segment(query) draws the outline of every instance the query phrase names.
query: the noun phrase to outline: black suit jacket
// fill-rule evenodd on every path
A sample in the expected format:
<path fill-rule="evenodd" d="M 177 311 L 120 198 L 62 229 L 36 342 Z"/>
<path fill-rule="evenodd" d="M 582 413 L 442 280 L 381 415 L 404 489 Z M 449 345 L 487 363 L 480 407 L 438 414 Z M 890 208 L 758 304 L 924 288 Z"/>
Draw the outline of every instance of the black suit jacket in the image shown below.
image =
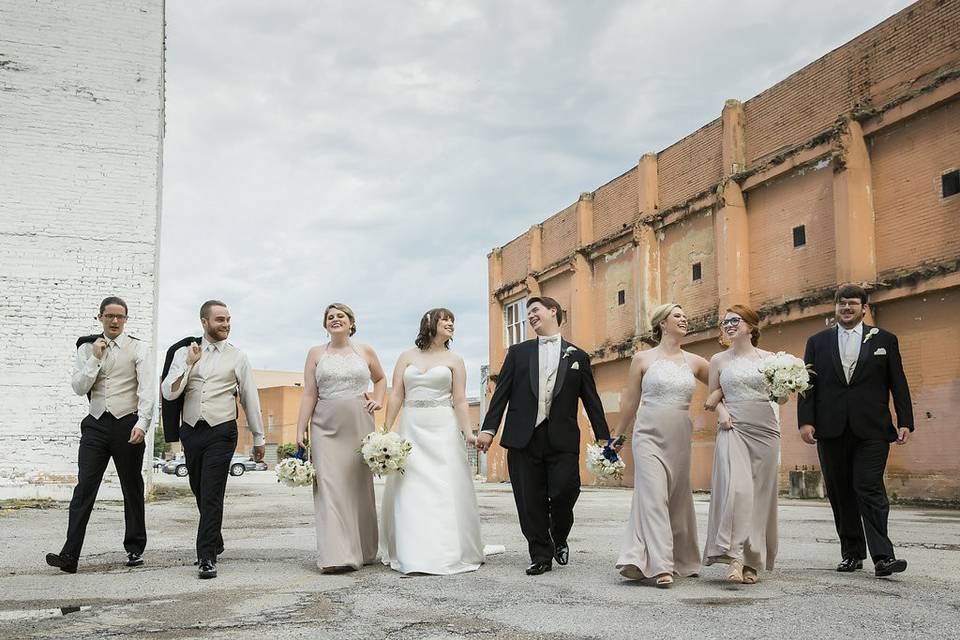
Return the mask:
<path fill-rule="evenodd" d="M 161 391 L 160 399 L 161 403 L 161 418 L 165 442 L 175 442 L 179 440 L 179 432 L 181 421 L 181 417 L 185 394 L 181 394 L 177 399 L 170 401 L 164 399 Z M 161 385 L 168 373 L 177 350 L 182 347 L 188 346 L 195 341 L 198 345 L 202 341 L 202 337 L 186 337 L 172 345 L 167 351 L 160 379 Z"/>
<path fill-rule="evenodd" d="M 798 400 L 798 426 L 813 424 L 818 440 L 840 437 L 848 426 L 861 439 L 877 439 L 892 442 L 897 439 L 897 430 L 894 426 L 889 409 L 889 400 L 892 395 L 899 425 L 913 430 L 914 426 L 911 400 L 907 381 L 903 370 L 897 336 L 882 329 L 861 344 L 859 356 L 851 381 L 847 383 L 843 370 L 838 343 L 838 330 L 835 326 L 818 333 L 808 339 L 804 359 L 814 370 L 813 388 Z M 874 327 L 863 324 L 863 340 Z"/>
<path fill-rule="evenodd" d="M 508 449 L 521 449 L 527 446 L 533 435 L 538 409 L 539 367 L 539 354 L 538 341 L 534 338 L 512 346 L 508 349 L 487 414 L 482 425 L 482 431 L 498 432 L 505 410 L 506 414 L 500 445 Z M 548 437 L 551 447 L 558 451 L 576 453 L 580 452 L 580 431 L 577 420 L 578 402 L 582 401 L 596 438 L 605 440 L 609 438 L 609 430 L 593 376 L 588 355 L 565 340 L 561 340 L 561 355 L 548 421 Z M 569 346 L 577 349 L 566 355 Z"/>

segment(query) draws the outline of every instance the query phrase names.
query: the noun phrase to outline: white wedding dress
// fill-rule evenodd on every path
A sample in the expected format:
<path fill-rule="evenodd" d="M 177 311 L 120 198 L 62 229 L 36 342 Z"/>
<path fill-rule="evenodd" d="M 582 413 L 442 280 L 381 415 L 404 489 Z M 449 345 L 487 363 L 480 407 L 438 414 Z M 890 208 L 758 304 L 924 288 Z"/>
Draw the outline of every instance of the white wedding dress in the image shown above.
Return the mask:
<path fill-rule="evenodd" d="M 464 441 L 458 428 L 451 401 L 452 372 L 445 366 L 435 366 L 422 373 L 410 364 L 403 373 L 405 400 L 399 423 L 399 435 L 412 443 L 412 449 L 407 459 L 404 475 L 394 474 L 388 476 L 382 503 L 379 551 L 383 563 L 400 572 L 445 575 L 477 570 L 484 560 L 484 550 L 481 542 L 479 513 Z"/>

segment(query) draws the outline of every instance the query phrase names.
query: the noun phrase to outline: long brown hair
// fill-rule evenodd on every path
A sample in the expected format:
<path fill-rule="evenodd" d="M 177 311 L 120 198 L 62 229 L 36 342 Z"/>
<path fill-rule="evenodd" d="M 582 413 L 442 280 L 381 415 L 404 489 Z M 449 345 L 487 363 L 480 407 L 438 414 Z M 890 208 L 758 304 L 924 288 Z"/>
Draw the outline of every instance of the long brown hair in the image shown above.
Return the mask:
<path fill-rule="evenodd" d="M 758 346 L 760 335 L 759 322 L 760 324 L 760 316 L 754 309 L 748 306 L 739 304 L 735 304 L 728 308 L 725 313 L 735 313 L 750 327 L 751 343 L 754 347 Z M 721 343 L 725 344 L 723 341 L 724 335 L 721 326 Z"/>
<path fill-rule="evenodd" d="M 446 320 L 455 321 L 455 316 L 451 310 L 444 308 L 432 308 L 422 316 L 418 334 L 415 339 L 415 345 L 421 350 L 425 350 L 429 348 L 433 340 L 437 334 L 437 326 L 440 320 Z M 444 341 L 444 347 L 449 349 L 450 340 Z"/>

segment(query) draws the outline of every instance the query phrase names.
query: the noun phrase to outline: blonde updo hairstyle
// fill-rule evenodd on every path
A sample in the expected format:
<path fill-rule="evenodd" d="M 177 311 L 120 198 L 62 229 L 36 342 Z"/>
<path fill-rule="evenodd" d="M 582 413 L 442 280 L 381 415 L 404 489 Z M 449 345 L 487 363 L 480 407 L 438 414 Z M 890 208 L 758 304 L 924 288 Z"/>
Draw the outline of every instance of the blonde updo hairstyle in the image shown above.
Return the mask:
<path fill-rule="evenodd" d="M 668 303 L 657 306 L 653 311 L 650 320 L 652 331 L 652 337 L 655 344 L 659 344 L 663 338 L 662 329 L 660 325 L 663 321 L 667 319 L 675 308 L 682 308 L 681 305 L 674 303 Z"/>
<path fill-rule="evenodd" d="M 323 328 L 327 329 L 327 315 L 331 309 L 336 309 L 343 312 L 348 317 L 351 324 L 349 335 L 352 337 L 356 332 L 357 328 L 355 315 L 351 308 L 342 303 L 331 303 L 326 308 L 323 315 Z"/>

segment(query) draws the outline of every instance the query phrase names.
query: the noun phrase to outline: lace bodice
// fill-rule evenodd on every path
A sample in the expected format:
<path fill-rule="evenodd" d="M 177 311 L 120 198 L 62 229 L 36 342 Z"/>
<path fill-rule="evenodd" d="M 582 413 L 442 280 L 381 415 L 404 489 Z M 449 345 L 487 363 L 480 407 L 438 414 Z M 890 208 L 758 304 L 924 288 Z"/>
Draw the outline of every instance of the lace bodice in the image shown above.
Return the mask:
<path fill-rule="evenodd" d="M 641 404 L 661 406 L 689 406 L 696 384 L 695 377 L 686 362 L 682 364 L 663 358 L 655 360 L 649 367 L 642 378 L 642 387 Z"/>
<path fill-rule="evenodd" d="M 443 406 L 452 407 L 452 372 L 447 366 L 441 365 L 433 366 L 423 372 L 419 371 L 416 366 L 409 364 L 404 371 L 404 405 L 408 407 L 429 408 Z"/>
<path fill-rule="evenodd" d="M 329 399 L 359 397 L 368 390 L 370 379 L 370 371 L 366 362 L 356 351 L 348 354 L 325 353 L 320 357 L 316 369 L 316 378 L 318 389 L 318 398 L 323 399 Z"/>
<path fill-rule="evenodd" d="M 754 401 L 768 401 L 769 399 L 764 375 L 759 371 L 762 362 L 762 358 L 744 357 L 735 357 L 731 362 L 727 364 L 721 372 L 719 379 L 725 402 Z"/>

